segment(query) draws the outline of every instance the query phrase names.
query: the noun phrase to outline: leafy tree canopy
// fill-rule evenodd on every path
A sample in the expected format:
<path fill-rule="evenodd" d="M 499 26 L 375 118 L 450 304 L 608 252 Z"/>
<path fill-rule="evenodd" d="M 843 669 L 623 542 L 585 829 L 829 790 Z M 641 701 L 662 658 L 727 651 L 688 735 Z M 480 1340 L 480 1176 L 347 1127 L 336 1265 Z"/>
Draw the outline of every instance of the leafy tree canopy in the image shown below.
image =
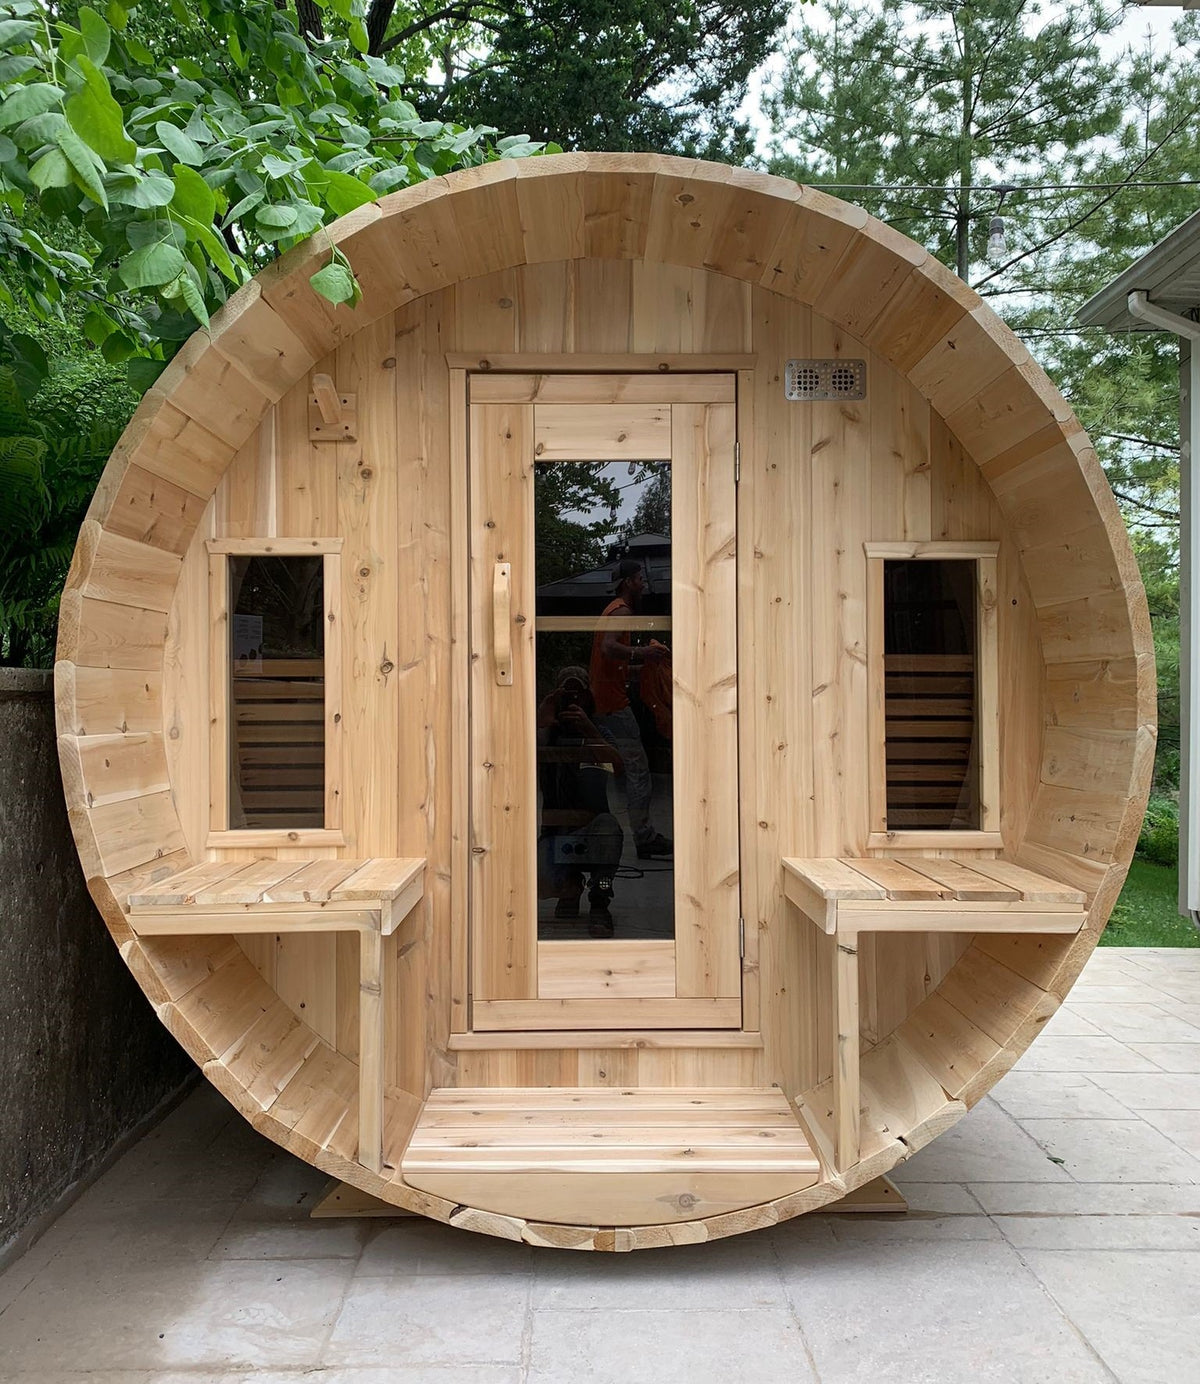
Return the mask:
<path fill-rule="evenodd" d="M 496 0 L 417 1 L 369 0 L 360 19 L 350 19 L 349 33 L 371 54 L 387 58 L 410 74 L 405 93 L 426 118 L 492 124 L 577 149 L 671 151 L 740 161 L 752 152 L 747 126 L 735 116 L 751 74 L 772 52 L 791 8 L 788 0 L 766 0 L 749 6 L 733 0 L 683 0 L 667 6 L 660 0 L 528 0 L 510 5 Z M 300 29 L 316 42 L 346 25 L 331 0 L 295 0 Z"/>
<path fill-rule="evenodd" d="M 426 119 L 401 94 L 409 74 L 366 50 L 356 0 L 326 0 L 322 7 L 341 22 L 342 32 L 313 43 L 300 36 L 294 14 L 282 6 L 248 0 L 173 0 L 148 14 L 124 0 L 61 9 L 35 0 L 4 0 L 0 13 L 0 308 L 18 305 L 49 319 L 69 300 L 88 304 L 82 329 L 109 362 L 144 356 L 163 358 L 271 256 L 318 231 L 323 224 L 395 188 L 491 158 L 526 156 L 542 147 L 519 135 L 497 140 L 493 128 Z M 331 248 L 330 260 L 314 277 L 314 287 L 333 302 L 356 301 L 358 288 L 346 259 Z M 144 387 L 156 368 L 149 362 L 135 377 Z"/>

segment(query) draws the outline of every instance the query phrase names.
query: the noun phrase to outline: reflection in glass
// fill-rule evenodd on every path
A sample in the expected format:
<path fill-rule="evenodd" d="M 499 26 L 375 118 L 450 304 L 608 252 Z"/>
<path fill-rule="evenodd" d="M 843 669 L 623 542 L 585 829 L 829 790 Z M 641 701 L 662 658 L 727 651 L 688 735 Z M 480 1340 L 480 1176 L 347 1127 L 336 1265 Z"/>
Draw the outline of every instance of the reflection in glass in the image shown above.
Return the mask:
<path fill-rule="evenodd" d="M 288 557 L 254 556 L 229 558 L 231 712 L 230 829 L 323 827 L 324 823 L 324 626 L 323 559 L 319 556 Z"/>
<path fill-rule="evenodd" d="M 977 829 L 979 824 L 979 808 L 975 678 L 976 652 L 976 565 L 968 559 L 886 560 L 884 567 L 886 771 L 888 829 Z"/>
<path fill-rule="evenodd" d="M 602 937 L 670 939 L 674 934 L 670 500 L 670 463 L 551 462 L 535 465 L 537 758 L 538 772 L 538 936 L 543 939 Z"/>

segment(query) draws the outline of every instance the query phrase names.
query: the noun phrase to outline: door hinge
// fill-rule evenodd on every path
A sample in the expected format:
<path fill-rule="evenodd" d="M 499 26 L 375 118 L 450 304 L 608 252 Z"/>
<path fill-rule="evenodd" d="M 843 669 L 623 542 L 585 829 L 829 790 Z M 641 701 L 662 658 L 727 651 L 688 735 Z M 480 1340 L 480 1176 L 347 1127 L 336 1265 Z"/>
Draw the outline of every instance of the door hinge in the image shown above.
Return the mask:
<path fill-rule="evenodd" d="M 740 959 L 745 959 L 745 923 L 744 916 L 739 916 L 739 953 Z"/>
<path fill-rule="evenodd" d="M 740 483 L 741 459 L 741 447 L 740 440 L 735 442 L 735 484 Z"/>

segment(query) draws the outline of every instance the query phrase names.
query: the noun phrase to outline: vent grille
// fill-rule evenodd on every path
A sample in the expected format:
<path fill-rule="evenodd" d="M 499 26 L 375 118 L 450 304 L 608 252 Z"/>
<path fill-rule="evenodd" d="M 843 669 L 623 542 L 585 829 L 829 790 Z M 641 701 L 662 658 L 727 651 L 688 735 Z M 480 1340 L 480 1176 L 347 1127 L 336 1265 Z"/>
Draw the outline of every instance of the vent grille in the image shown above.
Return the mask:
<path fill-rule="evenodd" d="M 785 376 L 785 397 L 792 401 L 851 401 L 864 399 L 866 391 L 865 361 L 842 359 L 793 359 L 787 361 Z"/>

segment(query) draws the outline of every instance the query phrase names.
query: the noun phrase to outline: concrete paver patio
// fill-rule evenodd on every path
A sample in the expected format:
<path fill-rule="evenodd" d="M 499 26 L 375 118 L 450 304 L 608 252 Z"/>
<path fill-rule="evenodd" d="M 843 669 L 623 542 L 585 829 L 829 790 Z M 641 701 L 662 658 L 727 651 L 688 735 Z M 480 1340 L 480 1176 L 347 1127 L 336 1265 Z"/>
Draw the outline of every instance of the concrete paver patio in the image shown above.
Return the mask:
<path fill-rule="evenodd" d="M 712 1245 L 612 1256 L 534 1250 L 420 1221 L 309 1221 L 324 1177 L 258 1136 L 208 1086 L 196 1091 L 77 1201 L 0 1280 L 0 1380 L 14 1384 L 204 1384 L 251 1380 L 258 1384 L 634 1384 L 746 1380 L 761 1384 L 887 1384 L 1200 1384 L 1200 950 L 1101 950 L 1028 1056 L 958 1125 L 895 1173 L 912 1207 L 908 1217 L 811 1216 Z"/>

